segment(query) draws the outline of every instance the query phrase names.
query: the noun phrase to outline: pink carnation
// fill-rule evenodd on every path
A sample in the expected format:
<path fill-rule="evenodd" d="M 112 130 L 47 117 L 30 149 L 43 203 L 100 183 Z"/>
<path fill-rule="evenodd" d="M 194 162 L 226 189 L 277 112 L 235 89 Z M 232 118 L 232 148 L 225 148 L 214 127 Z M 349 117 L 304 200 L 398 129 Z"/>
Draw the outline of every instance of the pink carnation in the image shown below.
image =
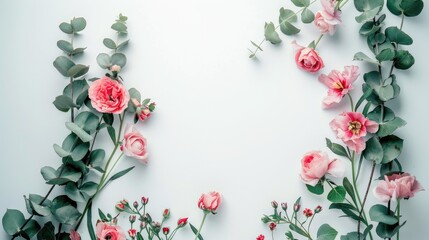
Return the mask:
<path fill-rule="evenodd" d="M 145 138 L 136 130 L 135 131 L 134 125 L 128 124 L 125 130 L 124 138 L 121 147 L 122 152 L 123 151 L 124 155 L 138 159 L 141 162 L 146 164 L 147 162 L 147 155 L 148 157 L 147 148 L 147 142 Z"/>
<path fill-rule="evenodd" d="M 69 236 L 71 240 L 81 240 L 81 236 L 80 235 L 77 231 L 73 230 L 72 229 Z"/>
<path fill-rule="evenodd" d="M 312 151 L 305 154 L 301 161 L 301 173 L 300 175 L 304 183 L 313 186 L 317 185 L 320 179 L 324 177 L 327 173 L 334 177 L 342 177 L 345 171 L 344 166 L 339 160 L 335 159 L 329 159 L 328 155 L 324 152 L 320 151 Z"/>
<path fill-rule="evenodd" d="M 96 226 L 96 230 L 97 240 L 126 240 L 126 237 L 124 233 L 120 227 L 112 225 L 99 221 Z"/>
<path fill-rule="evenodd" d="M 334 119 L 330 122 L 330 126 L 333 131 L 336 132 L 337 138 L 341 139 L 349 148 L 359 154 L 364 150 L 366 146 L 364 138 L 367 134 L 367 132 L 374 133 L 378 131 L 378 123 L 370 120 L 364 117 L 362 113 L 356 112 L 345 112 Z"/>
<path fill-rule="evenodd" d="M 122 84 L 115 80 L 113 80 L 105 76 L 93 82 L 88 91 L 88 95 L 91 100 L 92 106 L 98 111 L 102 113 L 108 113 L 119 114 L 123 112 L 128 105 L 128 101 L 131 99 L 128 92 Z"/>
<path fill-rule="evenodd" d="M 352 84 L 357 78 L 359 75 L 359 68 L 356 66 L 345 66 L 343 72 L 336 70 L 330 71 L 329 75 L 321 74 L 319 77 L 319 81 L 320 81 L 329 88 L 328 92 L 328 96 L 323 100 L 323 108 L 327 108 L 331 107 L 334 103 L 339 103 L 344 96 L 352 89 L 353 89 Z"/>
<path fill-rule="evenodd" d="M 414 196 L 418 192 L 424 190 L 420 183 L 416 179 L 415 177 L 407 173 L 401 174 L 393 174 L 390 176 L 385 175 L 384 180 L 379 182 L 378 186 L 374 190 L 374 194 L 380 201 L 387 202 L 392 199 L 392 200 L 403 199 L 407 199 Z"/>
<path fill-rule="evenodd" d="M 297 44 L 296 41 L 293 41 L 292 44 L 296 50 L 295 61 L 298 67 L 303 70 L 309 72 L 316 72 L 320 70 L 320 69 L 324 67 L 324 64 L 322 59 L 315 50 L 315 49 L 307 47 L 304 47 Z"/>

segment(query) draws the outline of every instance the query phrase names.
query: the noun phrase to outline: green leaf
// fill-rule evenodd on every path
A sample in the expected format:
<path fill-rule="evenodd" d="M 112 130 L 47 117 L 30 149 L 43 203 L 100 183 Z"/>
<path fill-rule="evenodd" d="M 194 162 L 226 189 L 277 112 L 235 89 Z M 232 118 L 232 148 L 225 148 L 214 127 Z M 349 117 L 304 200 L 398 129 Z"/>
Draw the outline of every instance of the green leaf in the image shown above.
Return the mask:
<path fill-rule="evenodd" d="M 74 49 L 71 53 L 71 56 L 74 56 L 80 54 L 84 52 L 85 49 L 86 51 L 86 47 L 84 48 L 78 48 Z"/>
<path fill-rule="evenodd" d="M 397 158 L 401 153 L 403 145 L 403 139 L 400 138 L 394 135 L 390 135 L 380 139 L 380 142 L 382 146 L 383 150 L 383 163 L 387 163 Z"/>
<path fill-rule="evenodd" d="M 336 230 L 329 225 L 328 224 L 324 224 L 320 226 L 317 232 L 317 240 L 335 240 L 336 237 L 338 233 Z"/>
<path fill-rule="evenodd" d="M 367 89 L 357 102 L 355 106 L 356 111 L 363 102 L 365 100 L 372 94 L 373 90 L 370 88 L 368 89 Z"/>
<path fill-rule="evenodd" d="M 378 136 L 383 137 L 387 136 L 391 134 L 399 128 L 404 126 L 406 125 L 406 121 L 398 117 L 397 117 L 392 120 L 387 122 L 385 122 L 379 125 L 379 129 L 377 133 Z"/>
<path fill-rule="evenodd" d="M 126 46 L 127 44 L 128 46 L 129 40 L 127 40 L 123 42 L 116 46 L 118 47 L 115 48 L 119 49 Z"/>
<path fill-rule="evenodd" d="M 308 8 L 304 8 L 302 12 L 301 13 L 301 21 L 306 24 L 313 22 L 315 17 L 314 13 L 309 9 Z"/>
<path fill-rule="evenodd" d="M 80 191 L 88 197 L 92 197 L 96 192 L 98 187 L 98 184 L 94 182 L 86 182 L 80 187 Z"/>
<path fill-rule="evenodd" d="M 374 64 L 379 65 L 379 62 L 375 61 L 377 60 L 372 59 L 362 52 L 359 52 L 355 54 L 353 60 L 363 61 Z"/>
<path fill-rule="evenodd" d="M 369 36 L 373 34 L 378 31 L 381 27 L 377 25 L 376 25 L 372 22 L 365 22 L 361 27 L 359 31 L 360 34 L 365 36 Z"/>
<path fill-rule="evenodd" d="M 85 19 L 81 17 L 77 17 L 79 18 L 73 18 L 71 21 L 71 25 L 73 29 L 74 32 L 79 32 L 83 30 L 84 28 L 85 30 L 86 24 L 87 24 Z"/>
<path fill-rule="evenodd" d="M 415 60 L 414 58 L 408 51 L 404 50 L 398 50 L 396 56 L 395 60 L 394 65 L 397 69 L 401 69 L 404 70 L 409 69 L 413 64 L 414 66 Z"/>
<path fill-rule="evenodd" d="M 346 150 L 342 145 L 334 143 L 332 143 L 330 139 L 326 138 L 326 144 L 329 149 L 334 153 L 340 156 L 343 156 L 349 158 L 348 154 Z"/>
<path fill-rule="evenodd" d="M 369 211 L 369 215 L 371 220 L 373 221 L 380 222 L 391 225 L 396 224 L 398 221 L 393 211 L 389 210 L 388 209 L 386 206 L 379 204 L 372 206 Z"/>
<path fill-rule="evenodd" d="M 79 189 L 77 187 L 75 183 L 71 182 L 70 182 L 65 186 L 64 191 L 67 196 L 74 201 L 79 202 L 85 202 L 85 198 L 84 197 L 81 193 Z"/>
<path fill-rule="evenodd" d="M 117 48 L 116 44 L 112 39 L 108 38 L 104 38 L 103 43 L 107 48 L 111 49 L 115 49 Z"/>
<path fill-rule="evenodd" d="M 115 143 L 116 145 L 116 136 L 115 129 L 111 126 L 107 126 L 107 130 L 110 137 L 114 145 Z"/>
<path fill-rule="evenodd" d="M 82 174 L 80 171 L 78 171 L 71 167 L 64 165 L 58 169 L 55 173 L 55 177 L 51 179 L 47 180 L 47 184 L 56 184 L 61 185 L 70 182 L 76 182 L 81 178 Z"/>
<path fill-rule="evenodd" d="M 98 126 L 100 120 L 98 116 L 91 112 L 87 111 L 82 111 L 84 112 L 80 112 L 75 118 L 75 124 L 77 125 L 84 130 L 91 133 L 95 132 Z"/>
<path fill-rule="evenodd" d="M 343 185 L 348 195 L 352 198 L 353 202 L 357 203 L 356 202 L 356 198 L 353 186 L 352 185 L 348 179 L 347 177 L 344 177 L 343 181 Z"/>
<path fill-rule="evenodd" d="M 424 4 L 422 0 L 402 0 L 400 6 L 403 10 L 405 16 L 410 17 L 418 16 L 422 11 L 424 6 Z"/>
<path fill-rule="evenodd" d="M 394 87 L 391 85 L 385 85 L 387 86 L 382 86 L 377 90 L 376 91 L 380 99 L 381 100 L 385 102 L 394 98 L 395 94 Z"/>
<path fill-rule="evenodd" d="M 37 240 L 44 240 L 55 239 L 55 228 L 53 224 L 50 221 L 46 223 L 45 224 L 42 229 L 38 232 L 37 236 Z"/>
<path fill-rule="evenodd" d="M 109 68 L 112 64 L 111 65 L 111 60 L 109 55 L 105 53 L 101 53 L 97 56 L 97 60 L 96 58 L 98 64 L 101 68 L 105 69 Z"/>
<path fill-rule="evenodd" d="M 76 148 L 74 148 L 71 154 L 72 159 L 75 161 L 79 161 L 83 159 L 85 157 L 89 150 L 89 143 L 81 143 L 83 144 L 79 144 Z"/>
<path fill-rule="evenodd" d="M 313 186 L 306 184 L 306 186 L 308 190 L 309 191 L 314 194 L 319 195 L 323 194 L 324 190 L 324 187 L 321 181 L 320 181 L 314 186 Z"/>
<path fill-rule="evenodd" d="M 78 105 L 76 105 L 70 97 L 63 95 L 59 95 L 61 96 L 57 96 L 53 102 L 54 106 L 59 110 L 63 112 L 67 112 L 70 109 L 76 107 L 78 107 Z"/>
<path fill-rule="evenodd" d="M 100 167 L 104 166 L 105 152 L 103 149 L 95 149 L 97 150 L 93 150 L 90 155 L 90 163 L 95 167 L 99 166 Z"/>
<path fill-rule="evenodd" d="M 110 27 L 114 30 L 120 33 L 127 33 L 127 27 L 124 23 L 118 22 L 115 23 Z"/>
<path fill-rule="evenodd" d="M 383 109 L 383 121 L 381 118 L 381 105 L 380 105 L 375 108 L 368 114 L 368 118 L 373 121 L 380 123 L 393 120 L 395 117 L 395 115 L 393 111 L 389 108 L 384 106 Z"/>
<path fill-rule="evenodd" d="M 71 34 L 73 33 L 73 29 L 71 24 L 64 22 L 60 24 L 59 27 L 61 31 L 67 34 Z"/>
<path fill-rule="evenodd" d="M 53 147 L 58 156 L 62 157 L 61 158 L 69 156 L 71 153 L 66 151 L 59 146 L 60 145 L 54 144 Z"/>
<path fill-rule="evenodd" d="M 46 166 L 41 169 L 41 173 L 45 181 L 48 181 L 52 179 L 57 177 L 56 172 L 57 171 L 53 168 L 48 166 Z"/>
<path fill-rule="evenodd" d="M 101 209 L 98 209 L 98 211 L 100 219 L 104 221 L 105 219 L 107 222 L 108 219 L 104 213 L 103 213 Z"/>
<path fill-rule="evenodd" d="M 103 113 L 103 120 L 106 124 L 111 126 L 113 124 L 114 120 L 113 114 Z"/>
<path fill-rule="evenodd" d="M 65 124 L 67 128 L 75 134 L 84 142 L 88 142 L 92 140 L 94 138 L 86 132 L 80 127 L 76 124 L 72 122 L 66 122 Z"/>
<path fill-rule="evenodd" d="M 59 222 L 67 225 L 71 225 L 75 224 L 78 219 L 81 215 L 77 209 L 76 208 L 76 203 L 71 200 L 66 196 L 64 195 L 60 195 L 62 196 L 57 196 L 52 202 L 51 211 L 53 215 Z"/>
<path fill-rule="evenodd" d="M 32 220 L 29 221 L 23 229 L 23 231 L 28 238 L 29 239 L 30 239 L 38 233 L 41 228 L 38 222 L 32 219 Z M 21 234 L 22 236 L 22 233 Z"/>
<path fill-rule="evenodd" d="M 384 0 L 354 0 L 354 3 L 356 10 L 360 11 L 358 12 L 363 12 L 371 10 L 378 7 L 382 8 L 384 4 Z"/>
<path fill-rule="evenodd" d="M 91 240 L 96 240 L 97 238 L 93 227 L 92 218 L 92 202 L 90 202 L 88 206 L 87 219 L 87 226 L 88 230 Z"/>
<path fill-rule="evenodd" d="M 380 164 L 382 162 L 383 158 L 383 150 L 382 146 L 379 141 L 377 137 L 371 137 L 366 143 L 366 147 L 363 153 L 364 156 L 366 160 L 377 162 L 375 163 Z"/>
<path fill-rule="evenodd" d="M 364 11 L 362 14 L 356 17 L 355 16 L 355 20 L 359 23 L 365 22 L 373 19 L 380 11 L 382 7 L 382 5 L 369 10 Z"/>
<path fill-rule="evenodd" d="M 69 54 L 73 52 L 73 47 L 70 42 L 65 41 L 63 40 L 59 40 L 58 42 L 57 40 L 57 45 L 59 49 L 63 50 L 65 53 Z"/>
<path fill-rule="evenodd" d="M 203 238 L 200 233 L 198 233 L 198 231 L 190 222 L 189 225 L 193 233 L 197 236 L 199 240 L 203 240 Z M 198 236 L 196 235 L 198 234 Z"/>
<path fill-rule="evenodd" d="M 129 172 L 133 169 L 135 168 L 135 166 L 131 166 L 133 167 L 130 167 L 119 172 L 113 175 L 108 181 L 112 181 L 117 179 L 123 176 Z"/>
<path fill-rule="evenodd" d="M 81 64 L 77 64 L 73 66 L 67 71 L 67 75 L 70 77 L 77 78 L 86 74 L 89 70 L 89 66 L 86 66 Z"/>
<path fill-rule="evenodd" d="M 376 58 L 379 62 L 386 61 L 390 61 L 394 59 L 395 55 L 396 55 L 394 50 L 390 49 L 383 49 L 376 57 Z"/>
<path fill-rule="evenodd" d="M 88 91 L 89 85 L 88 85 L 86 80 L 82 79 L 83 80 L 75 80 L 71 83 L 66 86 L 63 91 L 63 95 L 70 97 L 71 100 L 72 96 L 72 90 L 73 92 L 73 99 L 78 107 L 82 106 L 84 102 L 88 95 Z"/>
<path fill-rule="evenodd" d="M 292 24 L 288 22 L 283 22 L 280 26 L 281 31 L 286 35 L 294 35 L 300 32 L 300 29 L 297 28 Z"/>
<path fill-rule="evenodd" d="M 307 237 L 307 236 L 306 232 L 296 225 L 292 223 L 291 224 L 290 222 L 289 227 L 292 231 L 296 232 L 301 235 Z"/>
<path fill-rule="evenodd" d="M 332 203 L 329 207 L 329 209 L 337 209 L 341 210 L 346 209 L 357 211 L 356 207 L 355 207 L 352 205 L 348 203 Z"/>
<path fill-rule="evenodd" d="M 283 33 L 287 35 L 292 35 L 296 34 L 300 32 L 300 29 L 296 28 L 292 23 L 297 21 L 297 17 L 295 13 L 291 10 L 282 8 L 280 10 L 279 22 L 280 28 Z"/>
<path fill-rule="evenodd" d="M 25 221 L 24 215 L 18 210 L 14 209 L 7 209 L 6 213 L 5 214 L 2 219 L 2 222 L 3 228 L 8 235 L 13 235 L 17 233 L 21 230 L 20 228 L 23 224 Z"/>
<path fill-rule="evenodd" d="M 54 67 L 65 77 L 69 77 L 68 72 L 69 69 L 75 65 L 75 63 L 68 58 L 64 56 L 60 56 L 56 58 L 53 63 Z"/>
<path fill-rule="evenodd" d="M 408 35 L 406 33 L 399 29 L 395 26 L 396 27 L 390 27 L 386 28 L 385 33 L 386 37 L 392 42 L 403 45 L 410 45 L 413 43 L 413 39 Z"/>
<path fill-rule="evenodd" d="M 310 4 L 310 0 L 291 0 L 294 5 L 298 7 L 308 7 Z"/>
<path fill-rule="evenodd" d="M 345 198 L 346 192 L 345 188 L 342 186 L 335 186 L 328 194 L 327 199 L 332 202 L 337 203 L 343 202 Z"/>
<path fill-rule="evenodd" d="M 127 60 L 126 56 L 122 53 L 114 53 L 111 57 L 111 61 L 112 65 L 117 65 L 121 67 L 122 68 L 124 67 L 127 61 Z"/>
<path fill-rule="evenodd" d="M 264 35 L 266 40 L 273 44 L 277 44 L 281 43 L 282 40 L 280 38 L 278 33 L 277 33 L 273 22 L 269 22 L 271 23 L 265 23 L 264 31 Z"/>
<path fill-rule="evenodd" d="M 391 238 L 396 234 L 403 225 L 405 225 L 406 221 L 404 221 L 400 226 L 398 223 L 391 225 L 380 223 L 377 225 L 376 232 L 378 236 L 384 239 Z"/>

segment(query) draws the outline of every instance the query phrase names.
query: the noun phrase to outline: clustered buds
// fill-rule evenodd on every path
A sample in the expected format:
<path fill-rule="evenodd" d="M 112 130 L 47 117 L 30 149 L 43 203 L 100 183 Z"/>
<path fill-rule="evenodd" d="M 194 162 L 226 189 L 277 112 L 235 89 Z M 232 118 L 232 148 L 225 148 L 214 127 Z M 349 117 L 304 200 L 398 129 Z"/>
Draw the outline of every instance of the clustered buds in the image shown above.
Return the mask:
<path fill-rule="evenodd" d="M 129 217 L 129 221 L 130 223 L 134 223 L 136 220 L 136 215 L 130 215 Z"/>
<path fill-rule="evenodd" d="M 258 240 L 265 240 L 265 236 L 261 234 L 255 239 Z"/>
<path fill-rule="evenodd" d="M 284 211 L 286 211 L 288 206 L 287 203 L 283 202 L 282 204 L 281 202 L 281 206 Z"/>
<path fill-rule="evenodd" d="M 139 206 L 139 203 L 136 201 L 133 202 L 133 206 L 136 210 Z"/>

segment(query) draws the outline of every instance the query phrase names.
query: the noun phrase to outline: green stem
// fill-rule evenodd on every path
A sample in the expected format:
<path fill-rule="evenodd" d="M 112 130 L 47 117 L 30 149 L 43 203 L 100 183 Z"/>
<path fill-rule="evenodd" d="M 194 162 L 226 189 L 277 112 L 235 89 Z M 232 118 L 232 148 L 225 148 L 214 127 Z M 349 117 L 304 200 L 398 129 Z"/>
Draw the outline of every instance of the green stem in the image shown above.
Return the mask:
<path fill-rule="evenodd" d="M 350 103 L 351 109 L 351 111 L 354 111 L 354 103 L 352 98 L 350 94 L 351 93 L 347 93 Z"/>
<path fill-rule="evenodd" d="M 103 186 L 100 189 L 100 190 L 103 189 L 105 184 L 107 184 L 106 181 L 110 174 L 116 166 L 120 159 L 122 158 L 123 154 L 122 152 L 115 162 L 111 168 L 110 168 L 108 173 L 107 173 L 105 178 L 104 181 L 103 181 L 99 184 Z"/>
<path fill-rule="evenodd" d="M 398 198 L 397 203 L 397 216 L 398 224 L 400 227 L 400 201 Z M 401 239 L 400 238 L 400 228 L 398 228 L 397 235 L 397 240 Z"/>
<path fill-rule="evenodd" d="M 361 209 L 359 213 L 359 218 L 363 217 L 362 216 L 363 210 L 364 212 L 364 207 L 366 202 L 370 187 L 371 187 L 372 180 L 375 169 L 376 164 L 377 163 L 373 162 L 372 168 L 369 180 L 365 194 L 363 202 Z M 358 221 L 358 234 L 360 234 L 360 227 L 361 221 Z"/>
<path fill-rule="evenodd" d="M 315 49 L 316 49 L 317 46 L 324 35 L 325 34 L 321 34 L 315 42 L 314 50 Z"/>
<path fill-rule="evenodd" d="M 58 231 L 57 236 L 57 240 L 61 240 L 60 239 L 61 233 L 60 235 L 62 227 L 62 223 L 59 223 Z"/>
<path fill-rule="evenodd" d="M 207 215 L 210 213 L 205 211 L 204 214 L 204 216 L 198 230 L 196 234 L 195 240 L 197 240 L 199 235 L 200 235 L 200 233 L 205 222 L 205 220 L 207 216 Z"/>

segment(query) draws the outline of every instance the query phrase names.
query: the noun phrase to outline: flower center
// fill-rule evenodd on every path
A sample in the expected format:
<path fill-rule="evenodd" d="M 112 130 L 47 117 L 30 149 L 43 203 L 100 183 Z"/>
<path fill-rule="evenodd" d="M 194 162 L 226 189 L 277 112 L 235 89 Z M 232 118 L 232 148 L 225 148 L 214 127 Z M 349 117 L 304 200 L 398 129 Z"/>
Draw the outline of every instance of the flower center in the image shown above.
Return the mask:
<path fill-rule="evenodd" d="M 348 130 L 353 132 L 353 134 L 359 134 L 360 130 L 362 126 L 362 124 L 358 121 L 351 121 L 353 122 L 349 122 L 348 129 Z"/>
<path fill-rule="evenodd" d="M 336 81 L 333 85 L 334 88 L 339 89 L 344 89 L 344 88 L 343 84 L 339 81 Z"/>

